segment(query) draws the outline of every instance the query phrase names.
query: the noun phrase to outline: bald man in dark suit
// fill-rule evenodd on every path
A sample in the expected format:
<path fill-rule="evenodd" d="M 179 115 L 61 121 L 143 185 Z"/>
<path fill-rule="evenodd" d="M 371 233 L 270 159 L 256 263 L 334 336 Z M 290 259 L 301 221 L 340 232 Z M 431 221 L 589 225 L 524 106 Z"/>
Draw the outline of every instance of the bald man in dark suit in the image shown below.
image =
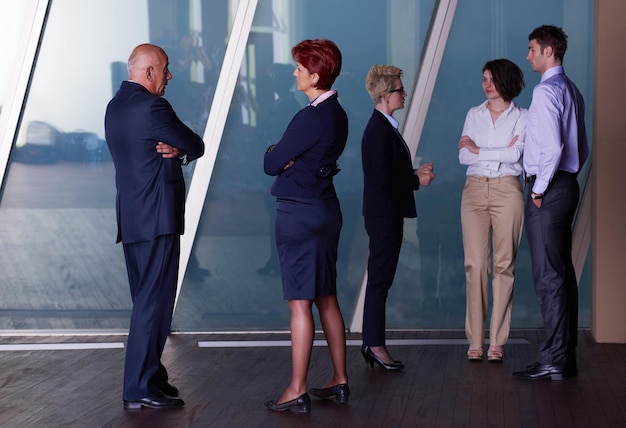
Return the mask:
<path fill-rule="evenodd" d="M 181 166 L 204 155 L 204 144 L 201 138 L 179 120 L 169 103 L 163 97 L 166 85 L 171 78 L 167 54 L 160 47 L 143 43 L 134 49 L 128 61 L 129 80 L 125 81 L 107 107 L 105 119 L 105 137 L 115 166 L 117 191 L 116 206 L 118 228 L 117 241 L 123 244 L 133 306 L 126 352 L 123 398 L 124 407 L 129 409 L 181 407 L 185 404 L 178 394 L 178 389 L 169 383 L 167 371 L 160 360 L 170 330 L 179 269 L 180 237 L 184 231 L 185 184 Z"/>

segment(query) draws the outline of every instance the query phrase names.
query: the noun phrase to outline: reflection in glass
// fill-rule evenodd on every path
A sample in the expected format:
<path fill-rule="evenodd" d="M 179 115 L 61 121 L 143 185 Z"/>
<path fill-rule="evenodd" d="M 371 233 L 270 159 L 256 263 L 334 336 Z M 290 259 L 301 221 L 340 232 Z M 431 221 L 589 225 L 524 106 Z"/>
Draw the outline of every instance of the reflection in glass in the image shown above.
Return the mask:
<path fill-rule="evenodd" d="M 104 141 L 103 122 L 105 107 L 123 80 L 127 79 L 126 58 L 138 43 L 151 42 L 163 46 L 169 54 L 174 76 L 165 96 L 180 110 L 180 117 L 201 133 L 206 121 L 218 70 L 223 59 L 229 2 L 124 1 L 88 2 L 77 0 L 55 0 L 51 6 L 17 141 L 13 148 L 0 207 L 0 273 L 1 289 L 9 290 L 0 303 L 0 329 L 127 329 L 131 305 L 122 247 L 116 244 L 114 170 Z"/>
<path fill-rule="evenodd" d="M 0 201 L 0 288 L 7 291 L 0 303 L 0 329 L 125 329 L 128 325 L 130 299 L 121 246 L 115 246 L 114 172 L 102 138 L 105 106 L 126 76 L 125 61 L 135 44 L 156 42 L 168 51 L 173 77 L 165 95 L 185 122 L 202 135 L 229 37 L 232 0 L 170 0 L 86 2 L 81 0 L 54 0 L 51 5 L 17 140 L 9 162 Z M 290 47 L 303 39 L 326 37 L 334 40 L 345 54 L 342 73 L 335 85 L 350 122 L 349 140 L 335 180 L 344 217 L 338 265 L 338 298 L 348 326 L 365 269 L 368 243 L 361 214 L 362 178 L 359 141 L 373 105 L 364 88 L 364 77 L 373 63 L 391 63 L 403 69 L 409 100 L 435 1 L 259 0 L 237 85 L 174 318 L 174 330 L 287 330 L 289 310 L 282 298 L 279 274 L 272 262 L 274 200 L 269 195 L 271 179 L 263 174 L 262 161 L 265 148 L 277 139 L 304 100 L 294 91 Z M 398 271 L 386 306 L 389 328 L 463 328 L 465 305 L 463 258 L 458 211 L 465 171 L 458 163 L 456 145 L 467 109 L 483 100 L 479 80 L 484 61 L 502 56 L 514 60 L 526 73 L 526 89 L 517 101 L 526 108 L 537 79 L 525 60 L 528 34 L 536 24 L 534 10 L 542 10 L 542 20 L 565 27 L 570 43 L 564 66 L 591 106 L 593 0 L 567 0 L 552 2 L 459 1 L 418 150 L 418 160 L 434 161 L 438 177 L 431 187 L 417 191 L 418 221 L 407 221 Z M 541 319 L 532 286 L 527 245 L 524 237 L 518 258 L 513 313 L 513 328 L 540 326 Z M 581 326 L 589 325 L 589 277 L 587 266 L 581 282 Z M 2 20 L 17 16 L 8 4 L 26 8 L 28 1 L 3 2 Z M 5 55 L 0 74 L 10 69 L 14 55 Z M 0 44 L 12 44 L 12 37 L 4 37 Z M 0 86 L 0 105 L 6 92 Z M 188 183 L 194 169 L 187 168 Z"/>
<path fill-rule="evenodd" d="M 363 130 L 374 106 L 364 87 L 365 76 L 373 63 L 395 61 L 404 68 L 407 82 L 413 82 L 434 2 L 424 2 L 401 10 L 391 2 L 374 2 L 365 9 L 360 1 L 282 2 L 280 8 L 271 0 L 259 0 L 246 52 L 223 135 L 189 264 L 174 316 L 173 329 L 199 331 L 284 330 L 289 327 L 289 308 L 282 298 L 281 279 L 276 257 L 273 230 L 275 199 L 268 193 L 273 179 L 263 174 L 263 158 L 266 148 L 279 139 L 292 117 L 307 101 L 295 89 L 290 48 L 303 39 L 330 38 L 338 44 L 343 54 L 342 71 L 334 86 L 349 117 L 350 133 L 346 149 L 339 161 L 340 172 L 335 181 L 344 219 L 339 246 L 338 275 L 338 299 L 348 324 L 354 310 L 354 304 L 366 267 L 368 244 L 361 213 L 362 181 L 360 141 Z M 344 17 L 352 15 L 357 8 L 360 14 L 346 26 Z M 333 10 L 325 19 L 319 19 L 319 10 Z M 388 49 L 391 42 L 413 49 Z"/>
<path fill-rule="evenodd" d="M 534 86 L 538 83 L 540 76 L 533 72 L 525 59 L 528 49 L 528 35 L 537 25 L 535 10 L 542 9 L 542 22 L 563 26 L 569 37 L 569 46 L 564 61 L 565 69 L 581 88 L 587 105 L 591 105 L 591 70 L 593 22 L 593 1 L 566 1 L 547 4 L 538 0 L 532 0 L 523 3 L 486 0 L 471 0 L 458 3 L 417 153 L 426 161 L 434 161 L 437 179 L 430 187 L 417 192 L 418 224 L 413 233 L 406 234 L 414 249 L 405 242 L 395 283 L 388 301 L 388 326 L 394 328 L 448 328 L 463 329 L 465 313 L 465 277 L 460 220 L 460 204 L 466 169 L 459 164 L 457 143 L 460 138 L 466 112 L 471 107 L 485 100 L 481 88 L 482 68 L 486 61 L 497 58 L 507 58 L 515 62 L 524 72 L 526 87 L 515 103 L 528 109 Z M 512 328 L 534 328 L 542 326 L 542 320 L 532 282 L 527 241 L 523 235 L 516 263 L 515 284 L 512 313 Z M 589 325 L 589 316 L 581 311 L 580 326 Z M 588 116 L 587 129 L 591 133 L 591 116 Z M 417 254 L 421 254 L 421 264 L 416 263 Z M 588 295 L 581 294 L 581 299 L 589 299 Z"/>

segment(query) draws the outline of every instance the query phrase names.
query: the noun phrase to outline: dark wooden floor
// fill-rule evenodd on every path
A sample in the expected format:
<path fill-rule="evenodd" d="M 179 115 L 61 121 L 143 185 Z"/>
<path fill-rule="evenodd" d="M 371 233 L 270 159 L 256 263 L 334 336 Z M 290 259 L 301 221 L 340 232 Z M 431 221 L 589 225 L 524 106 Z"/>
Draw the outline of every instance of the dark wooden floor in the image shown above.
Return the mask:
<path fill-rule="evenodd" d="M 466 345 L 460 343 L 464 333 L 456 331 L 432 331 L 428 332 L 390 332 L 390 339 L 433 339 L 432 345 L 390 345 L 393 355 L 405 362 L 407 369 L 400 373 L 387 373 L 378 368 L 370 369 L 361 357 L 358 346 L 349 346 L 348 355 L 351 395 L 348 405 L 314 401 L 311 414 L 274 413 L 265 409 L 262 402 L 278 397 L 290 378 L 290 347 L 198 347 L 199 342 L 233 340 L 286 340 L 289 336 L 269 334 L 239 335 L 171 335 L 163 359 L 170 372 L 171 381 L 179 387 L 187 406 L 176 410 L 123 410 L 121 397 L 124 349 L 0 351 L 0 427 L 365 427 L 585 427 L 626 427 L 626 345 L 596 344 L 588 331 L 579 332 L 579 377 L 562 382 L 524 381 L 513 378 L 511 372 L 533 362 L 541 334 L 533 331 L 513 332 L 512 337 L 526 339 L 528 343 L 507 345 L 503 364 L 466 361 Z M 126 336 L 42 336 L 22 337 L 0 336 L 0 345 L 43 343 L 125 342 Z M 327 348 L 320 346 L 313 349 L 308 386 L 321 386 L 331 370 Z M 349 335 L 349 339 L 359 340 L 359 335 Z"/>

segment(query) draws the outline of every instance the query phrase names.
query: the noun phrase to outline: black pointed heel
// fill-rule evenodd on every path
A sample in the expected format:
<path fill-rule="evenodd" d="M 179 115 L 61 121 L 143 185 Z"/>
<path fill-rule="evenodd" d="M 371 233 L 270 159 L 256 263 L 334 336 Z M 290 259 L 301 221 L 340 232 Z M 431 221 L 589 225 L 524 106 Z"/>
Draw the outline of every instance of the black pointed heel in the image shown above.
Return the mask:
<path fill-rule="evenodd" d="M 318 389 L 319 388 L 313 388 L 309 389 L 309 393 L 314 396 L 321 399 L 334 399 L 335 402 L 343 404 L 347 403 L 349 398 L 350 392 L 349 386 L 346 382 L 345 384 L 339 384 L 331 387 Z"/>
<path fill-rule="evenodd" d="M 389 371 L 398 371 L 404 369 L 405 367 L 404 365 L 396 361 L 396 362 L 389 364 L 383 361 L 373 353 L 369 346 L 362 345 L 361 352 L 366 362 L 370 364 L 370 367 L 373 367 L 375 362 L 382 368 Z"/>
<path fill-rule="evenodd" d="M 285 402 L 281 403 L 277 403 L 277 400 L 271 400 L 266 402 L 265 406 L 270 410 L 283 412 L 282 411 L 290 410 L 292 408 L 300 413 L 309 413 L 311 408 L 311 400 L 307 392 L 292 400 Z"/>

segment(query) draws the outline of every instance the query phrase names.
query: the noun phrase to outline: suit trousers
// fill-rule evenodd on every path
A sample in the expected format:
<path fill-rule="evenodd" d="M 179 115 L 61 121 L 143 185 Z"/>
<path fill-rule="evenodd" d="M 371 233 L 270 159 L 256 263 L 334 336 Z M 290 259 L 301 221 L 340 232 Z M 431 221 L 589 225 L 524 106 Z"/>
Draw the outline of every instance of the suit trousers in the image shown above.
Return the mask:
<path fill-rule="evenodd" d="M 180 235 L 164 235 L 151 241 L 128 244 L 123 244 L 133 306 L 130 323 L 125 360 L 123 400 L 133 400 L 156 395 L 160 384 L 167 381 L 167 372 L 160 361 L 166 340 L 170 332 L 177 283 L 180 248 Z"/>
<path fill-rule="evenodd" d="M 489 344 L 495 346 L 502 346 L 507 342 L 510 330 L 516 256 L 521 239 L 524 217 L 524 203 L 520 179 L 516 176 L 490 177 L 468 176 L 463 190 L 461 206 L 461 222 L 465 260 L 466 286 L 466 312 L 465 331 L 471 348 L 482 348 L 485 337 L 485 322 L 488 313 L 489 275 L 492 271 L 492 307 L 489 334 Z M 490 255 L 492 247 L 494 256 Z"/>
<path fill-rule="evenodd" d="M 385 308 L 388 292 L 393 282 L 399 258 L 403 235 L 403 228 L 404 218 L 400 216 L 386 216 L 382 217 L 366 216 L 365 221 L 366 230 L 369 236 L 368 280 L 367 280 L 363 319 L 363 346 L 385 346 L 386 316 Z"/>
<path fill-rule="evenodd" d="M 532 273 L 536 294 L 540 303 L 544 326 L 545 338 L 540 347 L 538 361 L 543 364 L 576 366 L 577 325 L 578 321 L 578 287 L 571 256 L 572 248 L 572 223 L 579 199 L 579 186 L 575 175 L 570 173 L 557 172 L 544 194 L 541 207 L 537 208 L 530 196 L 526 199 L 525 218 L 526 232 L 532 263 Z M 532 187 L 531 181 L 529 192 Z"/>

